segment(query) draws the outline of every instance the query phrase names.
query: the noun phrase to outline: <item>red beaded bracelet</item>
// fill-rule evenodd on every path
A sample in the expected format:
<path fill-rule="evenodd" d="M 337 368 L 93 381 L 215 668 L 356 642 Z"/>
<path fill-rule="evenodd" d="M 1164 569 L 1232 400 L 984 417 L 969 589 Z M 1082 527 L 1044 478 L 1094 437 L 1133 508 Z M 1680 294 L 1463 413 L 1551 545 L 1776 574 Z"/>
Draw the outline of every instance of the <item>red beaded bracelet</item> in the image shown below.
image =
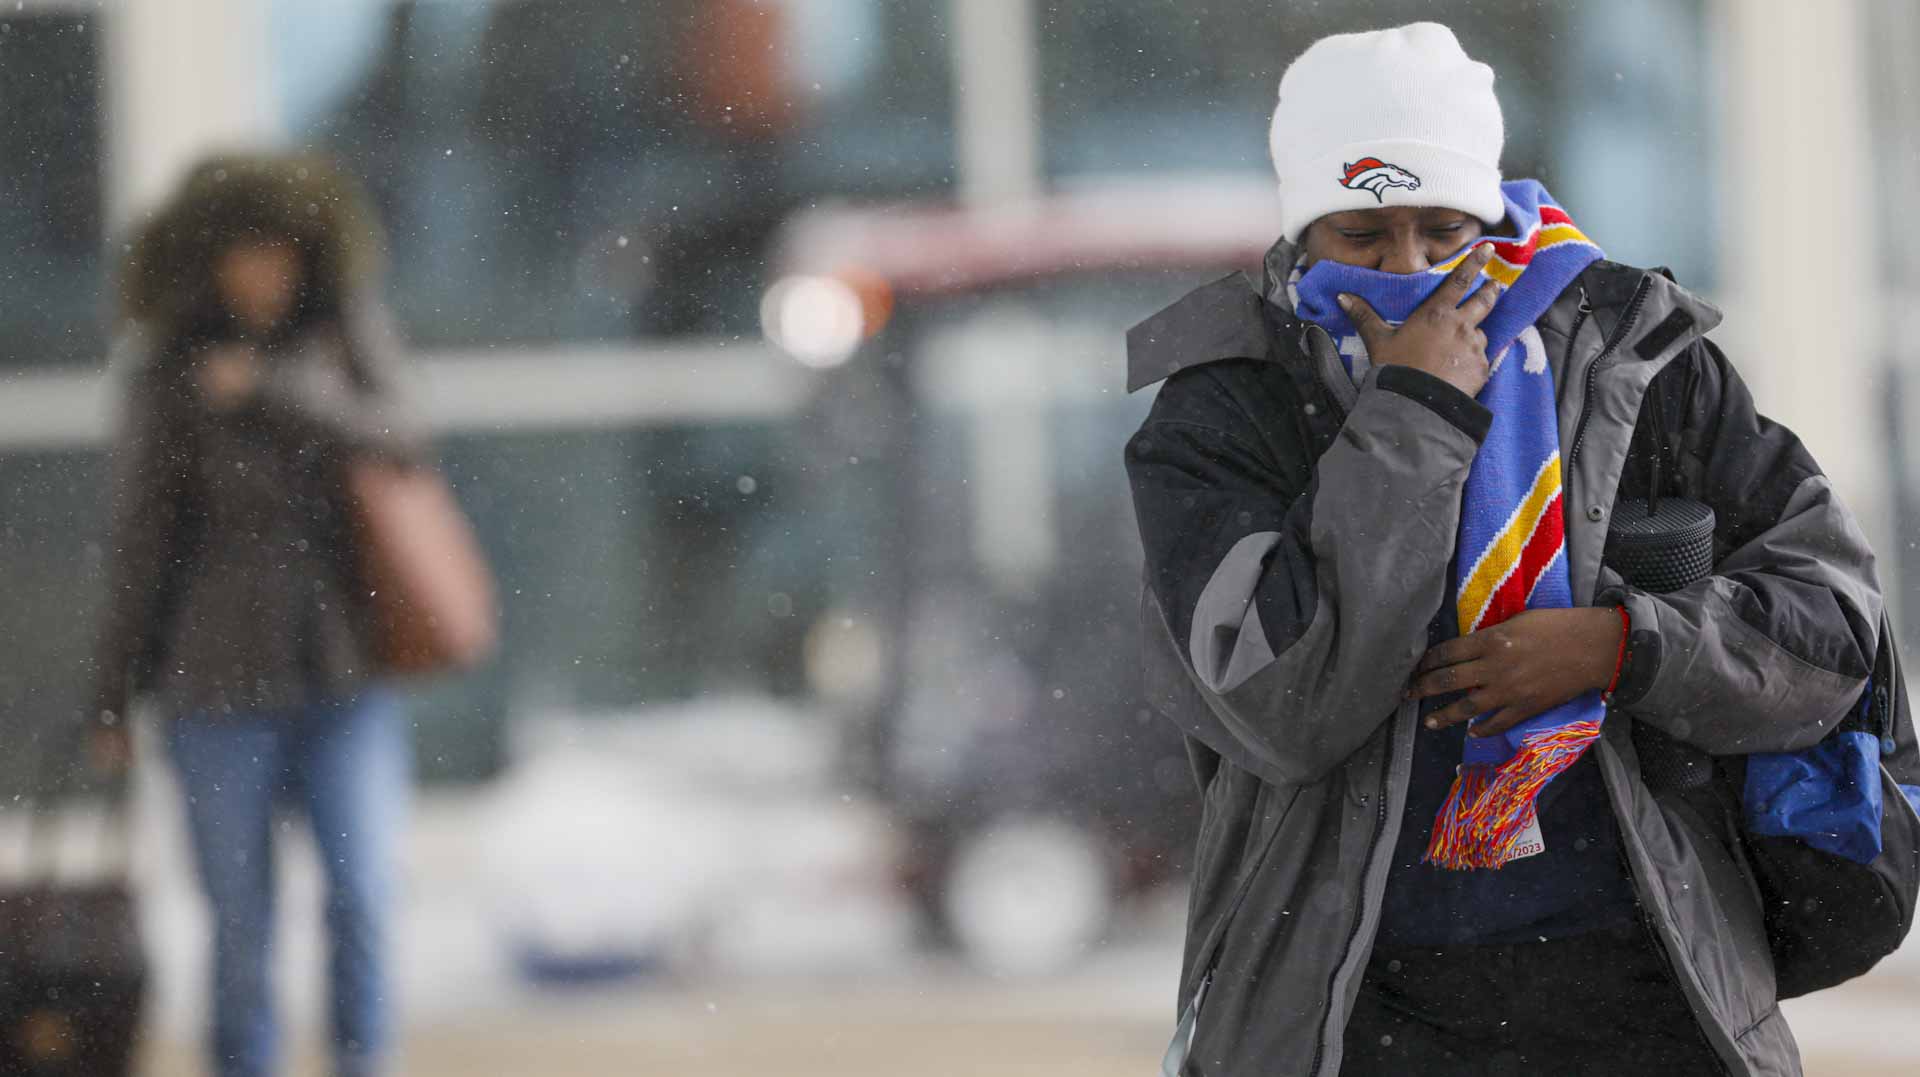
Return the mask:
<path fill-rule="evenodd" d="M 1603 694 L 1603 701 L 1610 701 L 1617 687 L 1624 667 L 1631 625 L 1629 612 L 1624 605 L 1615 605 L 1621 620 L 1622 628 L 1616 659 L 1616 664 L 1611 678 Z"/>

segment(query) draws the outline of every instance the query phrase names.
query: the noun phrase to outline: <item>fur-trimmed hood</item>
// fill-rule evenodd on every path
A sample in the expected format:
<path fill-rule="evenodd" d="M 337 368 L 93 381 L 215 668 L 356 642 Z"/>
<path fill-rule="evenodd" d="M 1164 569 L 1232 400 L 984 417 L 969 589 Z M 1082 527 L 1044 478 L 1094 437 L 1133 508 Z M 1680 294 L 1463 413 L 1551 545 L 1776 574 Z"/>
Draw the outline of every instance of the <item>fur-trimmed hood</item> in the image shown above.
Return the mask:
<path fill-rule="evenodd" d="M 293 243 L 304 255 L 306 278 L 297 319 L 337 317 L 349 297 L 371 286 L 382 262 L 382 236 L 360 185 L 325 156 L 306 154 L 229 154 L 209 158 L 193 168 L 170 199 L 138 225 L 120 276 L 121 319 L 164 337 L 219 311 L 213 293 L 213 261 L 235 243 L 278 240 Z"/>

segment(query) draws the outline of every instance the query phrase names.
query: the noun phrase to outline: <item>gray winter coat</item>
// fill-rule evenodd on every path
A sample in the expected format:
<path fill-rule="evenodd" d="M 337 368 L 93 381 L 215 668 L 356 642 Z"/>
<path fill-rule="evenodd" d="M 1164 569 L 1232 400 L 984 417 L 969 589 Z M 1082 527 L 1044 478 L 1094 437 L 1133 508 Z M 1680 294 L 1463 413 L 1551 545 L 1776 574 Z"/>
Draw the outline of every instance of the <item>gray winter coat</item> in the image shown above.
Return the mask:
<path fill-rule="evenodd" d="M 1180 999 L 1183 1008 L 1210 974 L 1186 1073 L 1334 1075 L 1340 1068 L 1343 1030 L 1363 975 L 1405 806 L 1418 705 L 1400 699 L 1443 603 L 1465 476 L 1491 414 L 1454 387 L 1410 368 L 1374 367 L 1356 390 L 1325 332 L 1293 317 L 1280 284 L 1295 252 L 1283 243 L 1269 255 L 1265 297 L 1238 274 L 1200 289 L 1131 331 L 1130 389 L 1168 379 L 1126 455 L 1146 556 L 1147 683 L 1154 707 L 1185 731 L 1204 799 Z M 1707 1037 L 1731 1074 L 1798 1075 L 1798 1051 L 1780 1012 L 1757 892 L 1740 867 L 1726 826 L 1654 797 L 1641 778 L 1629 726 L 1638 720 L 1715 754 L 1786 750 L 1816 742 L 1861 696 L 1873 662 L 1882 602 L 1867 541 L 1797 438 L 1758 414 L 1731 364 L 1704 336 L 1720 314 L 1660 274 L 1602 261 L 1589 268 L 1539 322 L 1559 395 L 1568 560 L 1575 603 L 1622 602 L 1632 614 L 1630 653 L 1597 756 L 1641 904 Z M 1683 490 L 1717 510 L 1716 575 L 1675 594 L 1630 590 L 1600 564 L 1610 512 L 1642 480 L 1643 403 L 1656 376 L 1677 402 Z M 1225 915 L 1244 882 L 1247 897 L 1237 916 Z"/>

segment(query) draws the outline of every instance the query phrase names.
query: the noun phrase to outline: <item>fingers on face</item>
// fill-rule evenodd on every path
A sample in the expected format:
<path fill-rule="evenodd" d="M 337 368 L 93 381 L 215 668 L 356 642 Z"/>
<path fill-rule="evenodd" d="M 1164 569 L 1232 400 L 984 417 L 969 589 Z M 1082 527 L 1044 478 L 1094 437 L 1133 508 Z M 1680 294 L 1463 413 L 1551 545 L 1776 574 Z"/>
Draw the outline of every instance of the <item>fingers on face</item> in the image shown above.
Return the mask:
<path fill-rule="evenodd" d="M 1473 284 L 1491 257 L 1492 249 L 1490 245 L 1483 244 L 1476 247 L 1453 269 L 1429 302 L 1441 302 L 1448 308 L 1457 307 L 1473 288 Z"/>
<path fill-rule="evenodd" d="M 1460 312 L 1469 319 L 1469 323 L 1477 326 L 1490 314 L 1498 300 L 1502 290 L 1497 283 L 1490 279 L 1481 284 L 1465 301 L 1459 308 Z"/>
<path fill-rule="evenodd" d="M 1359 296 L 1344 293 L 1339 296 L 1339 303 L 1364 341 L 1371 342 L 1385 325 L 1367 301 Z"/>

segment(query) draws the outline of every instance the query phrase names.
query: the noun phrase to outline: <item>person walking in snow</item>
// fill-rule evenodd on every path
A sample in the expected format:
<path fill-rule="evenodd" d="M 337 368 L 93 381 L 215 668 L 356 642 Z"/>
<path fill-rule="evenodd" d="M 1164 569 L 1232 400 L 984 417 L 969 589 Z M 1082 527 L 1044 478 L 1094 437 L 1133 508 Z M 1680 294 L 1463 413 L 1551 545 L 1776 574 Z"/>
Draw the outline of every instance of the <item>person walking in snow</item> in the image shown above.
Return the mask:
<path fill-rule="evenodd" d="M 1715 754 L 1783 751 L 1810 743 L 1860 699 L 1875 658 L 1883 603 L 1870 548 L 1818 465 L 1790 431 L 1760 415 L 1732 363 L 1706 336 L 1721 315 L 1661 273 L 1613 263 L 1537 181 L 1502 181 L 1503 122 L 1489 67 L 1469 59 L 1447 27 L 1426 23 L 1317 41 L 1285 71 L 1270 132 L 1284 227 L 1258 289 L 1238 275 L 1197 290 L 1129 333 L 1130 389 L 1165 382 L 1125 456 L 1146 557 L 1147 679 L 1154 706 L 1183 730 L 1204 800 L 1180 998 L 1185 1021 L 1172 1064 L 1183 1074 L 1798 1074 L 1797 1048 L 1779 1008 L 1762 910 L 1723 819 L 1698 818 L 1654 798 L 1635 763 L 1634 723 Z M 1663 475 L 1718 515 L 1713 576 L 1671 594 L 1639 591 L 1601 563 L 1612 513 Z"/>
<path fill-rule="evenodd" d="M 399 827 L 411 778 L 408 733 L 396 696 L 375 679 L 365 588 L 357 585 L 341 483 L 350 456 L 417 462 L 427 449 L 397 382 L 398 342 L 370 289 L 378 255 L 376 227 L 356 186 L 326 161 L 311 157 L 229 156 L 200 164 L 132 243 L 122 271 L 127 332 L 116 365 L 128 381 L 114 456 L 107 596 L 95 663 L 96 754 L 109 762 L 128 758 L 127 717 L 137 697 L 162 716 L 160 735 L 180 777 L 191 841 L 213 926 L 213 1062 L 222 1077 L 252 1077 L 277 1072 L 280 1055 L 271 966 L 279 803 L 292 802 L 309 818 L 325 872 L 335 1074 L 380 1074 L 393 1046 L 389 934 Z"/>

